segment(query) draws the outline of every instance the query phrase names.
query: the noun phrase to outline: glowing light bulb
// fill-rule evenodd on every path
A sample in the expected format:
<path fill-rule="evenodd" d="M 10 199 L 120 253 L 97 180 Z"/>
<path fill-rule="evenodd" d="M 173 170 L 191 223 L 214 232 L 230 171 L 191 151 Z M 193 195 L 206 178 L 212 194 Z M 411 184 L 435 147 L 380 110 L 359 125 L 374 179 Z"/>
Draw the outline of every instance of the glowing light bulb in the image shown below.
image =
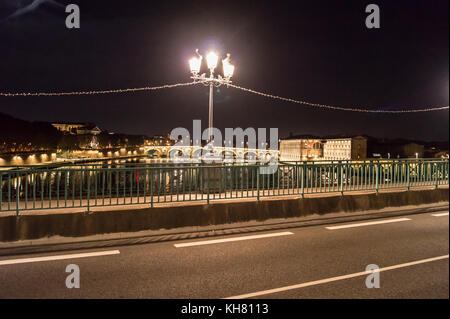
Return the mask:
<path fill-rule="evenodd" d="M 234 72 L 235 66 L 228 63 L 224 63 L 226 64 L 223 64 L 223 69 L 224 75 L 226 78 L 230 78 L 232 77 Z"/>
<path fill-rule="evenodd" d="M 190 68 L 192 73 L 195 74 L 199 73 L 201 65 L 201 60 L 203 59 L 194 57 L 193 58 L 189 60 L 189 62 Z"/>
<path fill-rule="evenodd" d="M 230 63 L 230 54 L 228 53 L 226 58 L 223 60 L 222 61 L 224 76 L 228 79 L 232 77 L 234 72 L 235 66 Z"/>
<path fill-rule="evenodd" d="M 209 52 L 211 53 L 208 53 L 207 58 L 206 56 L 208 68 L 213 71 L 216 68 L 218 60 L 218 55 L 213 52 Z"/>

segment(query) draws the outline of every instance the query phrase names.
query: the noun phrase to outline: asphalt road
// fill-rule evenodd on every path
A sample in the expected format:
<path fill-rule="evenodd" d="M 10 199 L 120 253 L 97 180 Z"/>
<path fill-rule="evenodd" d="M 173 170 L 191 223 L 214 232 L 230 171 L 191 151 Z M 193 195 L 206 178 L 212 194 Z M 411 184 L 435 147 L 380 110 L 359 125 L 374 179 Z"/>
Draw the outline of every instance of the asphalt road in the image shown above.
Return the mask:
<path fill-rule="evenodd" d="M 0 298 L 224 298 L 231 297 L 254 298 L 449 298 L 449 222 L 448 211 L 318 226 L 190 240 L 174 241 L 101 249 L 70 251 L 0 257 Z M 66 284 L 66 267 L 70 264 L 77 264 L 80 270 L 80 288 L 67 289 Z M 363 272 L 370 263 L 379 266 L 379 288 L 366 288 L 366 278 L 371 274 Z M 369 221 L 377 224 L 365 225 Z M 34 258 L 48 257 L 44 260 Z"/>

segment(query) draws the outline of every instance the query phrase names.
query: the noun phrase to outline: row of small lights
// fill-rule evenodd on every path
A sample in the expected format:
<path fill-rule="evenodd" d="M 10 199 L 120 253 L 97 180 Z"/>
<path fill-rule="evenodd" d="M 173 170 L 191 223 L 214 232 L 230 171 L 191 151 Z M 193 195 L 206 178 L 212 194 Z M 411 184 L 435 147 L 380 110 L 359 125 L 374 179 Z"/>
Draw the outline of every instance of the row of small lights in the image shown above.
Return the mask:
<path fill-rule="evenodd" d="M 21 156 L 16 155 L 12 157 L 14 158 L 12 159 L 21 159 Z M 44 157 L 48 157 L 48 155 L 46 154 L 42 154 L 39 156 Z M 35 154 L 31 154 L 30 156 L 29 154 L 29 157 L 33 157 L 37 156 Z M 52 153 L 51 156 L 56 156 L 56 153 Z"/>

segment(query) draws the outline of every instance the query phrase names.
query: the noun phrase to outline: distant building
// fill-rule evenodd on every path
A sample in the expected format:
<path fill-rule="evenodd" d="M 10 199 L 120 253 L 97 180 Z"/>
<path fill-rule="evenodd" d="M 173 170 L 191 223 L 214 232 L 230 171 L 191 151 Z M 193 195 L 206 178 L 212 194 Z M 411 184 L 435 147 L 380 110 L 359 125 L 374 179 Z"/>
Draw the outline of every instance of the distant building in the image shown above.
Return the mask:
<path fill-rule="evenodd" d="M 360 136 L 355 137 L 332 139 L 326 139 L 323 148 L 323 159 L 328 160 L 363 160 L 367 158 L 367 138 Z"/>
<path fill-rule="evenodd" d="M 323 144 L 322 139 L 302 138 L 300 139 L 295 139 L 281 140 L 280 145 L 280 160 L 285 161 L 302 161 L 322 159 L 323 155 Z"/>
<path fill-rule="evenodd" d="M 101 133 L 101 131 L 99 127 L 92 123 L 74 123 L 59 122 L 55 123 L 51 123 L 55 128 L 62 132 L 75 135 L 82 135 L 86 134 L 93 135 L 97 135 Z"/>
<path fill-rule="evenodd" d="M 58 123 L 51 123 L 53 127 L 66 134 L 72 135 L 76 135 L 77 142 L 78 146 L 82 149 L 98 149 L 99 145 L 98 135 L 102 132 L 99 127 L 92 123 L 56 122 Z"/>
<path fill-rule="evenodd" d="M 166 146 L 173 145 L 174 143 L 174 141 L 170 139 L 170 134 L 165 134 L 167 135 L 155 135 L 151 137 L 145 141 L 145 144 L 155 146 Z"/>
<path fill-rule="evenodd" d="M 280 161 L 298 161 L 321 160 L 362 160 L 367 158 L 367 139 L 361 136 L 341 138 L 320 138 L 307 136 L 302 138 L 294 138 L 281 140 L 280 145 Z"/>

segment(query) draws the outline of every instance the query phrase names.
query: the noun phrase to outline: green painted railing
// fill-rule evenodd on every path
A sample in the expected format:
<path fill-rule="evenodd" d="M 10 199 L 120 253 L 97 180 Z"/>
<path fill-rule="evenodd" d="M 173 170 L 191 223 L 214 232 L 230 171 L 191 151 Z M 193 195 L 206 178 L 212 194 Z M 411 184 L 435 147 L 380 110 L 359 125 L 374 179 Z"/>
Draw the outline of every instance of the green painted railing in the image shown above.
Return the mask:
<path fill-rule="evenodd" d="M 68 208 L 106 206 L 144 204 L 151 206 L 157 203 L 179 202 L 204 200 L 208 202 L 221 199 L 250 198 L 258 198 L 272 196 L 299 195 L 318 193 L 364 191 L 368 190 L 377 191 L 384 189 L 449 185 L 449 160 L 421 159 L 419 160 L 395 160 L 332 162 L 284 162 L 277 165 L 271 174 L 261 174 L 262 165 L 214 165 L 182 164 L 158 166 L 152 165 L 128 164 L 116 167 L 101 165 L 84 165 L 51 168 L 42 166 L 0 167 L 0 212 L 11 211 L 19 212 L 29 210 Z"/>

